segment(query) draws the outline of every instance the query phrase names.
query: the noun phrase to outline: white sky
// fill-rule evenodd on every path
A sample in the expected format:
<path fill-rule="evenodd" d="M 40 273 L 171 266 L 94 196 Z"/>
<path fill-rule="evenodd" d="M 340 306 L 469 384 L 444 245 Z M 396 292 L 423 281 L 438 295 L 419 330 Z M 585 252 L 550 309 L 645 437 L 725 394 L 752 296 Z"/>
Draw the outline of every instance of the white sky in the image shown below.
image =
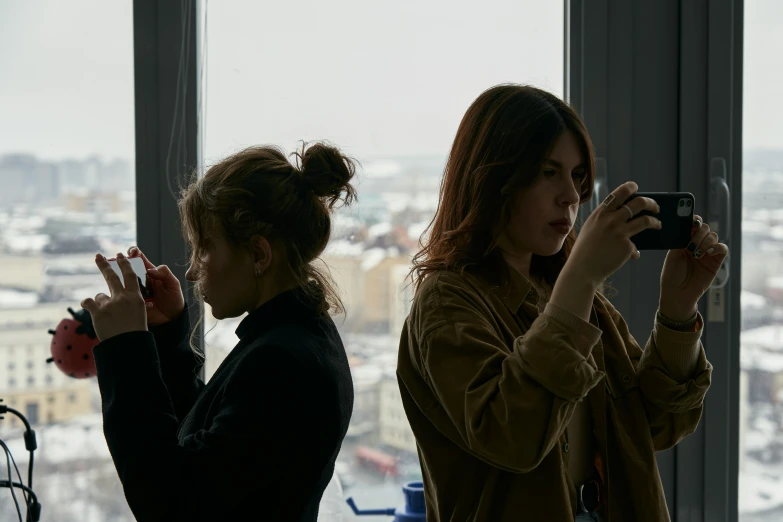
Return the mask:
<path fill-rule="evenodd" d="M 482 3 L 441 0 L 401 0 L 381 3 L 362 0 L 275 2 L 212 0 L 208 5 L 206 104 L 206 160 L 210 161 L 251 143 L 276 143 L 291 151 L 298 139 L 330 139 L 357 157 L 428 154 L 446 155 L 463 112 L 483 89 L 500 82 L 530 83 L 563 95 L 563 1 L 515 0 L 486 0 Z M 29 152 L 48 159 L 94 155 L 134 159 L 132 1 L 69 0 L 0 0 L 0 153 Z M 783 56 L 777 35 L 783 32 L 783 3 L 776 0 L 746 0 L 744 114 L 744 146 L 783 148 L 783 104 L 778 103 L 783 87 Z"/>

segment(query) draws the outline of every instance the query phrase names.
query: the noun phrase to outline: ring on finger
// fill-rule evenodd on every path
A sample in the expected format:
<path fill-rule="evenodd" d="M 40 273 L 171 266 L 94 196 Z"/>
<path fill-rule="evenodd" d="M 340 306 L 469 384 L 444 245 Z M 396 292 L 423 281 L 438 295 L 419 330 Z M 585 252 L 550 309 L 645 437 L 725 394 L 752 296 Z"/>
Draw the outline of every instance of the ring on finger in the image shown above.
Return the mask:
<path fill-rule="evenodd" d="M 694 258 L 697 259 L 704 257 L 704 255 L 709 253 L 713 250 L 712 245 L 707 244 L 709 245 L 704 245 L 699 248 L 696 249 L 693 253 Z"/>
<path fill-rule="evenodd" d="M 707 241 L 707 236 L 700 244 L 699 247 L 695 248 L 692 251 L 694 258 L 699 259 L 705 255 L 705 253 L 712 253 L 707 250 L 712 250 L 711 246 L 714 246 L 714 242 Z"/>
<path fill-rule="evenodd" d="M 687 246 L 686 249 L 694 255 L 696 258 L 699 245 L 703 245 L 709 236 L 714 235 L 715 237 L 715 242 L 717 242 L 717 235 L 713 230 L 706 234 L 698 240 L 698 244 L 694 241 L 699 238 L 695 237 L 700 234 L 700 232 L 694 231 L 691 241 Z M 697 228 L 698 229 L 702 228 L 700 224 Z M 700 221 L 696 220 L 697 223 L 701 223 Z M 706 249 L 701 248 L 702 251 Z"/>
<path fill-rule="evenodd" d="M 633 220 L 634 215 L 633 211 L 626 205 L 625 204 L 620 207 L 627 209 L 625 210 L 627 210 L 629 214 L 629 219 L 628 217 L 629 222 L 632 218 Z"/>
<path fill-rule="evenodd" d="M 714 252 L 714 248 L 718 243 L 718 235 L 714 232 L 710 232 L 705 238 L 702 242 L 702 247 L 698 250 L 702 251 L 702 255 L 696 256 L 696 253 L 694 251 L 694 257 L 699 258 L 703 257 L 706 254 L 711 254 Z M 710 237 L 714 235 L 714 240 L 709 241 Z"/>
<path fill-rule="evenodd" d="M 609 194 L 605 199 L 602 204 L 606 207 L 610 207 L 611 203 L 614 201 L 615 197 L 615 195 L 613 194 Z"/>

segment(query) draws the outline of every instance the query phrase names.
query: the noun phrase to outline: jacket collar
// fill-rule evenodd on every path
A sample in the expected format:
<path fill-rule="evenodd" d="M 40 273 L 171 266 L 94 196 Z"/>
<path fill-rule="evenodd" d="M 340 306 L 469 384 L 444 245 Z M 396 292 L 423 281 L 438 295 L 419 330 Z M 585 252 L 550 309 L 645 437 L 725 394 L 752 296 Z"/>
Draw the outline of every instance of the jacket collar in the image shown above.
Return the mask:
<path fill-rule="evenodd" d="M 537 291 L 530 280 L 518 271 L 509 266 L 508 271 L 509 279 L 507 284 L 496 289 L 500 298 L 503 302 L 513 313 L 517 313 L 522 304 L 526 301 L 530 301 L 533 304 L 537 304 L 540 297 Z"/>

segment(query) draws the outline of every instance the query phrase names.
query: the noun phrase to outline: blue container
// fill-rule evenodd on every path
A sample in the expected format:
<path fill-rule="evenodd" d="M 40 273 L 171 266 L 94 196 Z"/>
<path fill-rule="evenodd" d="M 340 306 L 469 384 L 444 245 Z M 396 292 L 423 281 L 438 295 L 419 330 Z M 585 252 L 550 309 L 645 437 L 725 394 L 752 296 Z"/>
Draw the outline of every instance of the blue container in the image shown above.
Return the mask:
<path fill-rule="evenodd" d="M 346 501 L 356 515 L 381 515 L 394 516 L 394 522 L 426 522 L 426 518 L 423 483 L 421 482 L 409 482 L 402 487 L 405 500 L 405 504 L 404 508 L 393 508 L 369 510 L 359 510 L 355 504 L 351 496 Z"/>

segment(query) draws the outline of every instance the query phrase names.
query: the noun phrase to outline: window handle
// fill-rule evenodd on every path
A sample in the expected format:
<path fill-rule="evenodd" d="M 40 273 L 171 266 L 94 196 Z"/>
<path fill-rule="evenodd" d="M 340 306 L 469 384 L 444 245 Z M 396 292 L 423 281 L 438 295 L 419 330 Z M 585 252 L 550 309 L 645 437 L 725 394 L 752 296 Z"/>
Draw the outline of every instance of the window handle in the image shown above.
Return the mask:
<path fill-rule="evenodd" d="M 710 188 L 707 209 L 707 220 L 711 229 L 719 235 L 719 240 L 727 245 L 730 245 L 730 235 L 732 223 L 731 218 L 732 213 L 730 189 L 728 183 L 726 160 L 722 157 L 712 157 L 710 163 Z M 729 253 L 719 270 L 711 286 L 713 288 L 723 288 L 729 280 Z"/>

